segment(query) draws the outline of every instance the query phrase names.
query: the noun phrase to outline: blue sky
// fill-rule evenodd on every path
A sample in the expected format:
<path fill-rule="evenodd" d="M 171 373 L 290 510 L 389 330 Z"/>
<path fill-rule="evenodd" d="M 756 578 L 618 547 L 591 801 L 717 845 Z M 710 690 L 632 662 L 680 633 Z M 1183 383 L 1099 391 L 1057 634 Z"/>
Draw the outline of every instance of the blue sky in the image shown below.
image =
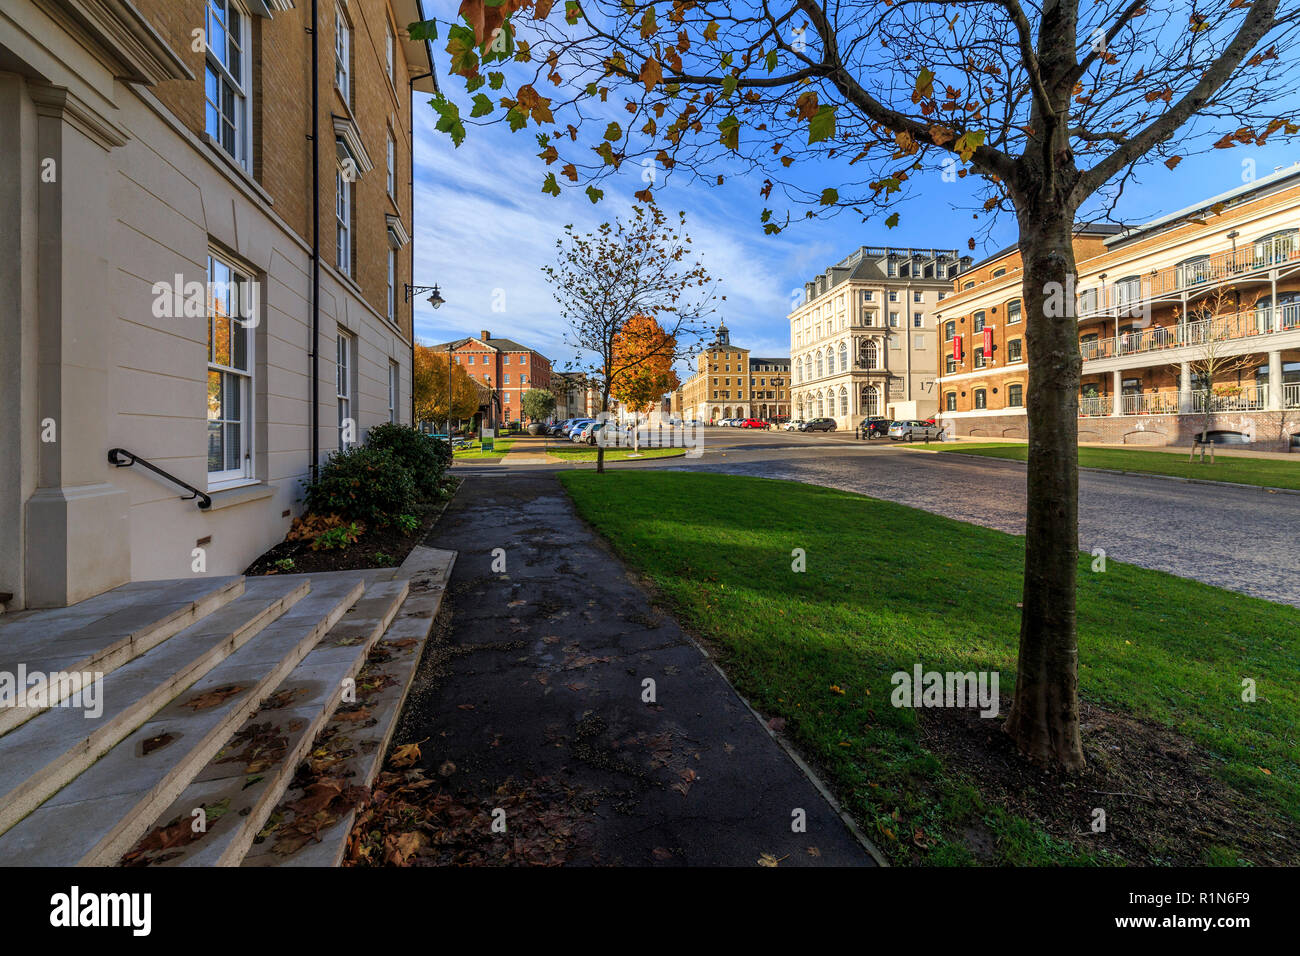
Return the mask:
<path fill-rule="evenodd" d="M 417 299 L 416 339 L 427 344 L 488 330 L 540 350 L 561 369 L 575 357 L 540 267 L 554 261 L 556 241 L 567 222 L 585 230 L 625 212 L 641 182 L 639 166 L 604 184 L 606 199 L 593 206 L 579 188 L 567 188 L 555 199 L 539 192 L 545 173 L 532 128 L 513 134 L 503 127 L 472 127 L 460 148 L 435 129 L 436 115 L 421 94 L 415 99 L 415 282 L 440 285 L 446 304 L 436 311 Z M 964 248 L 974 226 L 971 181 L 943 182 L 937 174 L 916 179 L 911 195 L 896 206 L 901 222 L 892 230 L 883 225 L 884 214 L 865 224 L 851 212 L 829 220 L 798 221 L 778 236 L 764 236 L 758 217 L 766 203 L 758 193 L 763 178 L 736 174 L 719 187 L 675 179 L 655 190 L 658 203 L 667 210 L 686 210 L 689 233 L 725 299 L 718 312 L 732 331 L 732 340 L 762 355 L 789 355 L 788 314 L 793 296 L 807 280 L 862 244 Z M 1180 209 L 1197 201 L 1243 184 L 1243 160 L 1254 159 L 1257 177 L 1300 159 L 1300 147 L 1279 142 L 1265 147 L 1218 150 L 1185 159 L 1173 172 L 1158 163 L 1143 170 L 1121 197 L 1115 213 L 1126 222 L 1137 222 Z M 977 245 L 977 258 L 1015 241 L 1015 220 L 1004 215 Z M 468 98 L 458 78 L 443 81 L 443 89 L 468 115 Z M 439 41 L 434 44 L 438 75 L 446 78 L 446 56 Z M 444 18 L 446 3 L 425 4 Z M 811 184 L 818 170 L 803 173 Z"/>

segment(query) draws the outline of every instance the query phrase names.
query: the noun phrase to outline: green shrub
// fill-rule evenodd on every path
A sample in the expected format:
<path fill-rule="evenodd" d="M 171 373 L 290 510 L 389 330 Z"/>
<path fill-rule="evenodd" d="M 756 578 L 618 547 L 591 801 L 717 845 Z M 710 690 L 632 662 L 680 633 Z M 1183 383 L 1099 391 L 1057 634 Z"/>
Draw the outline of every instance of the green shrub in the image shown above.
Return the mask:
<path fill-rule="evenodd" d="M 420 527 L 421 521 L 418 516 L 411 514 L 403 514 L 397 517 L 396 522 L 401 531 L 407 534 L 412 534 Z"/>
<path fill-rule="evenodd" d="M 328 514 L 335 512 L 346 518 L 379 525 L 388 525 L 399 515 L 412 512 L 417 500 L 415 480 L 411 472 L 393 452 L 385 448 L 366 446 L 352 448 L 333 454 L 321 469 L 316 481 L 306 486 L 305 503 L 307 512 Z"/>
<path fill-rule="evenodd" d="M 423 498 L 431 498 L 436 496 L 439 484 L 447 467 L 445 442 L 433 440 L 414 428 L 393 423 L 385 423 L 370 428 L 367 437 L 367 447 L 388 450 L 412 473 L 417 493 Z"/>
<path fill-rule="evenodd" d="M 315 538 L 311 546 L 311 550 L 324 550 L 343 549 L 359 540 L 365 529 L 365 525 L 355 522 L 349 524 L 336 527 L 322 533 Z"/>

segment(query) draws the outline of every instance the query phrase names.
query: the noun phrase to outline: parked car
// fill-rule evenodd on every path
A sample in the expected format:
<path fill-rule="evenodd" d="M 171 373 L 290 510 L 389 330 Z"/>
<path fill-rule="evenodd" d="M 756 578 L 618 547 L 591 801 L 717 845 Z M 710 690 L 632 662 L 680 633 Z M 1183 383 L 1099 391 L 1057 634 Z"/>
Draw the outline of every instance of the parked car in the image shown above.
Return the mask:
<path fill-rule="evenodd" d="M 768 429 L 772 426 L 767 422 L 752 418 L 747 418 L 740 421 L 739 427 L 746 428 Z"/>
<path fill-rule="evenodd" d="M 879 416 L 872 416 L 863 419 L 859 426 L 859 430 L 864 431 L 868 439 L 887 436 L 892 423 L 889 419 Z"/>
<path fill-rule="evenodd" d="M 935 423 L 917 420 L 893 421 L 888 432 L 888 437 L 895 441 L 909 441 L 931 439 L 937 439 L 942 434 L 943 428 Z"/>
<path fill-rule="evenodd" d="M 599 439 L 598 434 L 608 426 L 607 422 L 592 421 L 585 426 L 579 434 L 578 441 L 589 445 L 595 445 Z"/>
<path fill-rule="evenodd" d="M 594 421 L 593 419 L 578 419 L 573 422 L 566 430 L 564 434 L 570 439 L 574 439 L 575 435 L 587 425 Z"/>
<path fill-rule="evenodd" d="M 816 431 L 836 431 L 836 424 L 832 418 L 820 417 L 805 422 L 800 430 L 805 432 Z"/>
<path fill-rule="evenodd" d="M 781 427 L 787 424 L 790 420 L 789 416 L 775 416 L 768 419 L 767 420 L 770 424 L 777 427 Z"/>
<path fill-rule="evenodd" d="M 795 431 L 802 430 L 802 426 L 806 423 L 801 419 L 791 419 L 783 425 L 784 430 Z"/>

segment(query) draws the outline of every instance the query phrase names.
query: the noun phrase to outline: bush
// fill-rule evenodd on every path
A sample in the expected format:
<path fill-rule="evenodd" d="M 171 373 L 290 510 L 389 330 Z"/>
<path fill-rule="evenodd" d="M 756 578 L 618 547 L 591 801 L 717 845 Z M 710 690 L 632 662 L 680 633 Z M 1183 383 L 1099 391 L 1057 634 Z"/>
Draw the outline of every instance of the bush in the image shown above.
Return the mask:
<path fill-rule="evenodd" d="M 366 446 L 353 448 L 333 454 L 320 470 L 317 480 L 306 487 L 305 502 L 307 512 L 322 514 L 337 513 L 345 518 L 380 525 L 387 525 L 399 515 L 412 511 L 418 499 L 413 474 L 393 452 L 385 448 Z"/>
<path fill-rule="evenodd" d="M 425 499 L 436 497 L 440 483 L 447 466 L 445 442 L 432 439 L 414 428 L 392 423 L 385 423 L 369 429 L 367 443 L 368 448 L 390 451 L 411 474 L 414 480 L 417 493 Z"/>

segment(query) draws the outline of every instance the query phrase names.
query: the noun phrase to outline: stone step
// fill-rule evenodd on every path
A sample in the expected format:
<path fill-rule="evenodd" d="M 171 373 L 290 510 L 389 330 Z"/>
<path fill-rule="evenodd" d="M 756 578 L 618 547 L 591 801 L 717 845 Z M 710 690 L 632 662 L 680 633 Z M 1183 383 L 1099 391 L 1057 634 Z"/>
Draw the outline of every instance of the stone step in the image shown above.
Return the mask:
<path fill-rule="evenodd" d="M 308 795 L 309 789 L 324 780 L 342 788 L 371 787 L 381 768 L 444 595 L 457 553 L 418 546 L 403 565 L 402 571 L 409 575 L 410 591 L 396 618 L 372 651 L 357 680 L 357 704 L 342 706 L 325 726 L 311 749 L 312 759 L 301 766 L 292 783 L 240 865 L 263 867 L 339 866 L 342 861 L 357 813 L 342 800 L 343 810 L 328 807 L 309 823 L 297 819 L 299 801 Z"/>
<path fill-rule="evenodd" d="M 99 683 L 90 682 L 80 698 L 70 696 L 65 703 L 82 705 L 47 708 L 37 719 L 27 721 L 0 738 L 0 834 L 8 829 L 80 774 L 167 703 L 296 604 L 310 589 L 306 582 L 288 585 L 269 579 L 246 586 L 242 596 L 186 628 L 158 646 L 109 672 Z M 89 712 L 86 705 L 93 703 L 98 713 Z"/>
<path fill-rule="evenodd" d="M 365 587 L 356 577 L 345 576 L 317 585 L 295 605 L 129 734 L 82 773 L 0 837 L 0 863 L 29 865 L 111 865 L 140 838 L 238 728 L 359 599 Z M 302 581 L 282 583 L 298 587 Z"/>
<path fill-rule="evenodd" d="M 408 581 L 401 579 L 371 584 L 365 594 L 301 662 L 230 739 L 120 862 L 126 865 L 171 866 L 237 866 L 284 793 L 312 743 L 343 700 L 344 682 L 357 676 L 374 645 L 382 638 L 408 594 Z M 202 807 L 206 828 L 195 832 L 194 813 Z"/>
<path fill-rule="evenodd" d="M 45 700 L 38 700 L 36 688 L 15 688 L 15 695 L 0 694 L 8 706 L 0 705 L 0 736 L 78 691 L 85 673 L 108 673 L 153 648 L 243 594 L 245 585 L 242 575 L 187 580 L 134 582 L 65 608 L 23 611 L 7 616 L 0 623 L 0 674 L 16 682 L 20 670 L 28 675 L 65 674 L 68 678 L 48 685 Z"/>

